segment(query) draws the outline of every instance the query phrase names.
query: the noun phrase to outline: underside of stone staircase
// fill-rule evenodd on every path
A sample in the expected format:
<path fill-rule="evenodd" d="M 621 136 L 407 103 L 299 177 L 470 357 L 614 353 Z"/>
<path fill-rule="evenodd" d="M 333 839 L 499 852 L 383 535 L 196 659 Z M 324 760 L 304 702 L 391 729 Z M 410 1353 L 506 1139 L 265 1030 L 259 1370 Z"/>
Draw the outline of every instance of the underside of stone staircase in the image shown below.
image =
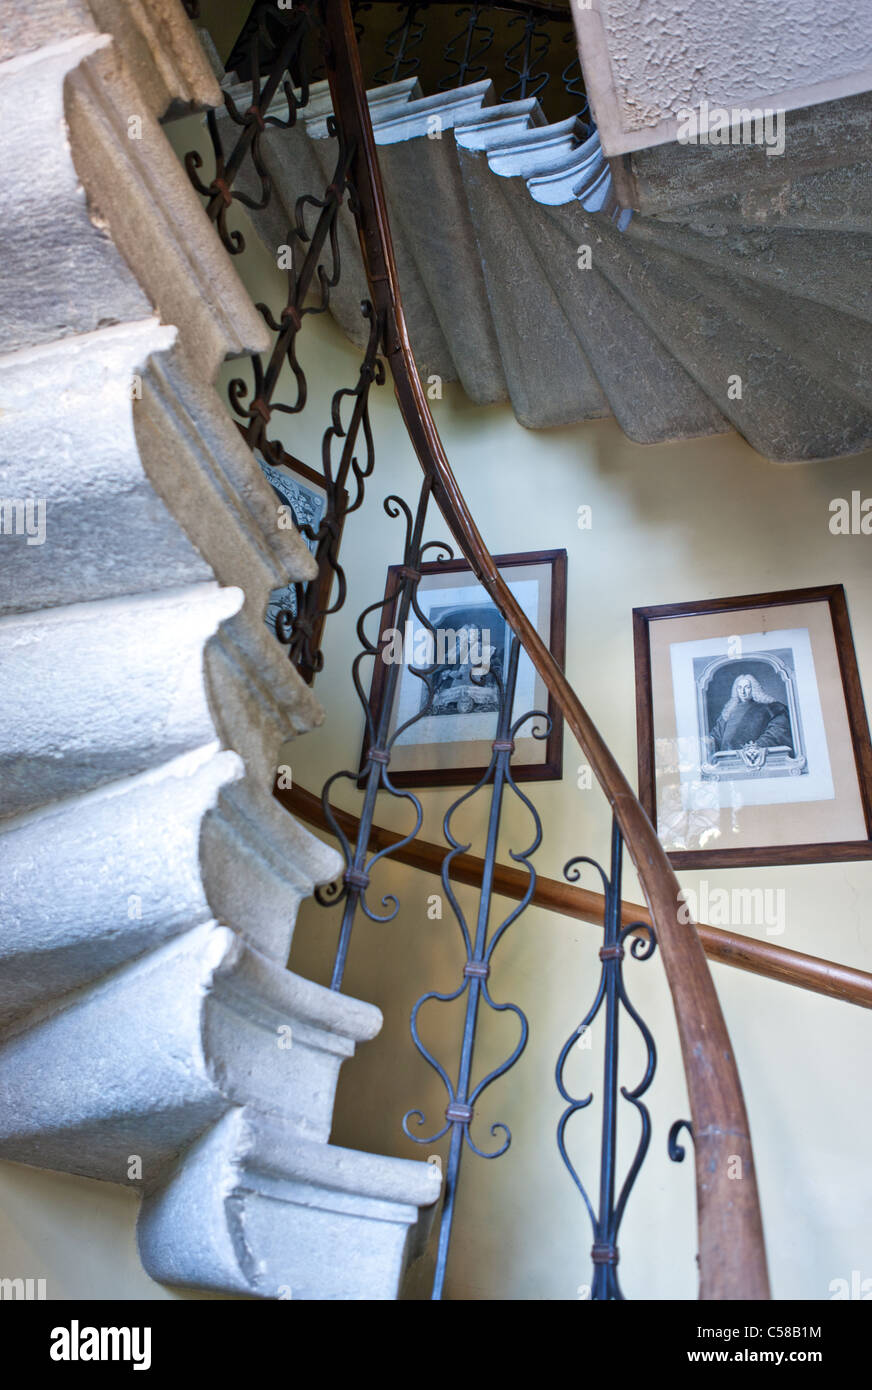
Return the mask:
<path fill-rule="evenodd" d="M 615 160 L 605 158 L 597 132 L 579 118 L 550 124 L 536 98 L 500 105 L 490 80 L 427 96 L 415 77 L 370 89 L 368 100 L 390 214 L 410 336 L 422 379 L 458 382 L 476 405 L 509 401 L 520 424 L 537 430 L 613 416 L 630 439 L 646 445 L 737 431 L 762 455 L 780 463 L 860 453 L 872 444 L 872 100 L 869 93 L 786 114 L 785 154 L 771 156 L 764 146 L 663 145 Z M 285 242 L 298 196 L 332 177 L 336 144 L 329 136 L 330 97 L 326 82 L 316 84 L 294 130 L 265 132 L 261 151 L 276 194 L 254 220 L 272 253 Z M 343 279 L 331 295 L 330 310 L 351 340 L 362 345 L 359 305 L 367 290 L 353 217 L 346 207 L 339 216 Z M 246 87 L 224 82 L 240 109 L 246 105 Z M 278 97 L 270 114 L 287 120 L 287 98 Z M 250 170 L 247 192 L 259 192 Z"/>

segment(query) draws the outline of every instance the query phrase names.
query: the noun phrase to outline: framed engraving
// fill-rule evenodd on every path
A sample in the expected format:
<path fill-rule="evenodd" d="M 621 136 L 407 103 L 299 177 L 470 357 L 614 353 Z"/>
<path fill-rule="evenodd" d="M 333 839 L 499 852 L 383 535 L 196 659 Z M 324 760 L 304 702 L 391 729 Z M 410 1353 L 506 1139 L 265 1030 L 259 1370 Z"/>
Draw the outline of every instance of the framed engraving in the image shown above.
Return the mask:
<path fill-rule="evenodd" d="M 675 867 L 721 867 L 872 858 L 872 749 L 843 586 L 828 587 L 637 609 L 634 613 L 640 799 Z"/>
<path fill-rule="evenodd" d="M 280 467 L 268 462 L 257 448 L 255 458 L 280 503 L 290 509 L 294 524 L 301 533 L 306 544 L 313 555 L 317 552 L 317 535 L 327 507 L 327 492 L 323 476 L 286 452 Z M 330 565 L 325 565 L 317 576 L 308 582 L 316 586 L 316 610 L 322 614 L 313 632 L 313 650 L 319 646 L 324 620 L 323 613 L 329 606 L 335 575 Z M 270 592 L 265 617 L 266 625 L 276 634 L 276 617 L 284 610 L 296 616 L 297 602 L 295 584 L 291 582 Z M 333 549 L 338 552 L 348 495 L 343 491 L 340 498 L 339 529 Z"/>
<path fill-rule="evenodd" d="M 392 713 L 390 733 L 430 705 L 429 711 L 403 731 L 392 747 L 390 778 L 396 786 L 474 785 L 487 769 L 498 716 L 498 679 L 506 668 L 511 634 L 507 624 L 464 560 L 423 563 L 417 591 L 418 606 L 435 631 L 438 645 L 415 615 L 402 635 L 395 629 L 399 566 L 389 567 L 380 621 L 379 656 L 374 662 L 370 699 L 375 724 L 383 701 L 387 664 L 395 651 L 404 653 Z M 513 595 L 562 666 L 565 659 L 566 592 L 566 551 L 554 550 L 494 557 Z M 527 654 L 520 653 L 512 720 L 533 709 L 551 715 L 551 727 L 545 738 L 533 736 L 544 731 L 545 720 L 536 720 L 517 732 L 511 775 L 518 781 L 558 779 L 562 777 L 562 719 Z M 431 678 L 434 693 L 430 702 L 426 685 L 412 667 L 438 662 Z M 365 765 L 368 744 L 365 737 L 360 766 Z M 486 673 L 479 667 L 483 653 Z"/>

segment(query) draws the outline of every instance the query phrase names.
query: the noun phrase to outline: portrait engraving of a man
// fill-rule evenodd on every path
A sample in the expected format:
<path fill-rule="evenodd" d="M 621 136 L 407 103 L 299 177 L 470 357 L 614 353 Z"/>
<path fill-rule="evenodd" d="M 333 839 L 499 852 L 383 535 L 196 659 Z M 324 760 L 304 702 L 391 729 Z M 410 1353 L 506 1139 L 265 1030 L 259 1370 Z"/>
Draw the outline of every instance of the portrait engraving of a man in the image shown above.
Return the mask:
<path fill-rule="evenodd" d="M 697 658 L 694 663 L 702 754 L 701 771 L 702 779 L 757 778 L 802 774 L 807 767 L 796 688 L 793 654 L 789 649 L 754 652 L 738 659 L 733 657 Z"/>
<path fill-rule="evenodd" d="M 421 707 L 430 702 L 430 713 L 437 716 L 476 713 L 493 713 L 499 709 L 499 681 L 502 677 L 505 637 L 505 621 L 496 609 L 488 604 L 462 607 L 432 609 L 429 620 L 434 624 L 436 648 L 434 654 L 437 666 L 431 677 L 432 701 L 426 688 L 421 693 Z"/>
<path fill-rule="evenodd" d="M 752 745 L 758 748 L 786 748 L 792 756 L 794 751 L 788 707 L 763 690 L 758 680 L 752 674 L 742 673 L 733 682 L 730 698 L 710 733 L 716 751 L 740 751 Z"/>

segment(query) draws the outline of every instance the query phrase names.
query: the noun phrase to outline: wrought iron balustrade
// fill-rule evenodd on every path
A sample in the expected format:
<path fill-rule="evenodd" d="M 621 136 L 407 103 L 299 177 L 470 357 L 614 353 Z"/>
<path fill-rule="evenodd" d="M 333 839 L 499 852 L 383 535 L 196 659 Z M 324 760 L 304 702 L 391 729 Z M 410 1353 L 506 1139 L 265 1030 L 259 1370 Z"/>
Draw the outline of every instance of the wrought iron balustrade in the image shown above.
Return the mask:
<path fill-rule="evenodd" d="M 339 558 L 339 542 L 346 517 L 362 507 L 366 482 L 374 463 L 369 411 L 369 389 L 385 381 L 384 365 L 378 356 L 383 334 L 382 322 L 367 300 L 359 308 L 369 331 L 356 385 L 335 391 L 316 475 L 326 498 L 317 526 L 297 515 L 287 490 L 282 490 L 282 468 L 299 464 L 270 429 L 274 415 L 297 416 L 307 405 L 308 382 L 299 354 L 299 341 L 306 317 L 326 312 L 342 271 L 338 225 L 339 209 L 355 197 L 347 174 L 354 152 L 331 120 L 327 123 L 336 144 L 335 167 L 326 187 L 299 195 L 278 260 L 287 277 L 286 300 L 282 306 L 256 305 L 275 337 L 269 355 L 253 354 L 250 360 L 251 380 L 233 376 L 228 385 L 229 404 L 241 434 L 256 455 L 280 502 L 290 507 L 295 524 L 310 546 L 318 568 L 317 579 L 293 584 L 271 604 L 276 635 L 287 646 L 290 659 L 309 682 L 324 664 L 320 644 L 325 618 L 344 604 L 347 583 Z M 250 211 L 262 211 L 273 199 L 272 180 L 265 164 L 262 143 L 267 131 L 291 131 L 309 104 L 313 75 L 320 67 L 325 33 L 318 6 L 302 4 L 281 12 L 271 6 L 255 6 L 236 46 L 234 62 L 245 72 L 246 106 L 225 82 L 225 120 L 210 110 L 206 117 L 212 157 L 211 177 L 205 173 L 203 156 L 195 149 L 185 155 L 185 166 L 228 253 L 237 257 L 247 251 L 244 233 L 229 222 L 234 203 Z M 286 115 L 275 114 L 283 95 Z M 288 368 L 293 392 L 285 395 Z"/>
<path fill-rule="evenodd" d="M 569 6 L 559 3 L 539 3 L 535 0 L 472 0 L 468 4 L 447 0 L 352 0 L 352 11 L 366 85 L 372 87 L 418 76 L 426 96 L 490 78 L 499 102 L 539 98 L 552 121 L 586 114 L 587 103 Z M 262 14 L 276 13 L 272 0 L 257 0 L 228 60 L 228 68 L 248 77 L 252 68 L 252 38 Z M 311 70 L 319 78 L 325 71 L 319 61 Z"/>
<path fill-rule="evenodd" d="M 544 105 L 550 121 L 572 115 L 584 116 L 588 109 L 569 8 L 556 4 L 527 4 L 520 0 L 505 0 L 495 3 L 443 4 L 436 0 L 398 4 L 384 0 L 372 0 L 352 5 L 367 85 L 392 82 L 418 75 L 425 93 L 445 91 L 490 78 L 498 101 L 507 102 L 538 98 Z M 395 16 L 394 26 L 384 33 L 385 11 Z M 387 59 L 376 67 L 379 48 Z"/>

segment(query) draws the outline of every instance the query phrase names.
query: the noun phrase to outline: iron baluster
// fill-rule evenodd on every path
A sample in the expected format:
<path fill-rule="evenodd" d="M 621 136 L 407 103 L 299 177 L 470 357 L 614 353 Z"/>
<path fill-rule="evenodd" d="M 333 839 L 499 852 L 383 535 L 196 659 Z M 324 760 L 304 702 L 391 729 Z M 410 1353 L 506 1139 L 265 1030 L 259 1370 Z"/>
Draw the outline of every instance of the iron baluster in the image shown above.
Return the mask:
<path fill-rule="evenodd" d="M 375 737 L 368 750 L 366 784 L 359 832 L 352 861 L 346 868 L 343 881 L 349 890 L 344 908 L 336 957 L 330 988 L 336 990 L 341 988 L 354 919 L 362 891 L 368 886 L 369 876 L 365 866 L 376 798 L 390 755 L 387 743 L 399 671 L 397 662 L 389 662 L 387 666 L 383 699 L 375 726 Z M 412 563 L 420 556 L 423 532 L 430 489 L 426 479 L 421 492 L 410 539 L 406 546 L 405 571 L 401 579 L 396 625 L 404 634 L 412 603 L 412 586 L 417 583 L 417 572 Z"/>
<path fill-rule="evenodd" d="M 280 20 L 266 11 L 258 15 L 250 38 L 251 92 L 249 107 L 241 113 L 229 91 L 224 92 L 225 107 L 230 120 L 241 129 L 231 153 L 226 158 L 215 112 L 211 109 L 206 116 L 215 162 L 215 172 L 210 184 L 204 184 L 198 174 L 203 162 L 198 152 L 191 151 L 183 158 L 189 178 L 199 193 L 208 199 L 206 210 L 229 254 L 240 254 L 246 246 L 240 231 L 229 231 L 225 220 L 234 200 L 253 210 L 260 210 L 267 206 L 272 192 L 271 180 L 263 163 L 260 141 L 268 126 L 286 129 L 295 124 L 297 113 L 308 101 L 309 83 L 304 45 L 315 23 L 314 11 L 303 6 Z M 285 32 L 265 81 L 261 84 L 260 49 L 272 42 L 268 26 L 270 22 L 281 24 Z M 260 182 L 260 198 L 255 198 L 233 187 L 238 174 L 249 153 Z M 288 119 L 284 121 L 267 113 L 281 83 L 288 103 Z M 294 78 L 301 91 L 299 98 L 285 73 Z"/>
<path fill-rule="evenodd" d="M 567 95 L 579 97 L 582 101 L 577 114 L 586 118 L 591 125 L 589 102 L 587 97 L 574 29 L 570 29 L 564 36 L 563 42 L 572 45 L 573 56 L 569 63 L 562 69 L 561 78 Z"/>
<path fill-rule="evenodd" d="M 473 1110 L 468 1100 L 480 995 L 490 967 L 484 957 L 492 893 L 493 872 L 502 807 L 506 767 L 512 745 L 508 735 L 517 674 L 519 647 L 518 639 L 513 636 L 494 749 L 495 761 L 485 856 L 473 952 L 464 969 L 464 976 L 468 983 L 465 1017 L 457 1085 L 452 1099 L 445 1112 L 452 1125 L 451 1139 L 445 1178 L 444 1200 L 432 1294 L 432 1300 L 441 1300 L 453 1223 L 464 1135 L 473 1116 Z M 526 1019 L 521 1036 L 526 1043 Z"/>
<path fill-rule="evenodd" d="M 432 1143 L 452 1131 L 446 1170 L 445 1198 L 432 1297 L 441 1299 L 455 1210 L 456 1192 L 464 1140 L 478 1156 L 489 1159 L 501 1156 L 511 1144 L 511 1134 L 505 1123 L 492 1124 L 490 1134 L 505 1137 L 493 1152 L 482 1151 L 468 1130 L 480 1095 L 518 1060 L 527 1043 L 527 1018 L 516 1004 L 494 1002 L 487 985 L 495 946 L 533 897 L 535 872 L 529 858 L 541 842 L 541 823 L 534 807 L 515 782 L 511 772 L 511 756 L 518 729 L 533 718 L 544 722 L 532 736 L 546 738 L 551 724 L 548 715 L 534 710 L 511 722 L 520 643 L 513 637 L 504 678 L 497 670 L 490 672 L 499 691 L 499 713 L 490 762 L 483 776 L 450 807 L 442 823 L 449 848 L 442 865 L 442 884 L 461 929 L 466 957 L 461 985 L 449 996 L 430 990 L 415 1003 L 410 1026 L 416 1047 L 444 1081 L 448 1097 L 444 1123 L 437 1133 L 425 1138 L 408 1128 L 412 1118 L 421 1126 L 426 1120 L 421 1110 L 408 1111 L 403 1120 L 404 1132 L 417 1143 Z M 414 717 L 390 731 L 399 673 L 396 662 L 388 665 L 377 712 L 369 709 L 360 676 L 360 662 L 368 655 L 379 656 L 379 648 L 366 637 L 366 617 L 390 604 L 394 623 L 402 633 L 412 611 L 434 638 L 437 634 L 422 611 L 416 595 L 422 555 L 433 546 L 451 555 L 443 542 L 421 543 L 430 488 L 426 479 L 415 517 L 401 498 L 388 498 L 385 505 L 390 515 L 406 514 L 406 542 L 398 586 L 364 611 L 357 624 L 363 648 L 353 664 L 353 680 L 367 717 L 368 753 L 363 773 L 339 772 L 328 779 L 321 796 L 326 821 L 339 841 L 347 865 L 340 885 L 315 892 L 323 906 L 344 902 L 331 988 L 341 988 L 356 913 L 359 908 L 373 921 L 388 922 L 395 917 L 400 905 L 392 893 L 381 899 L 387 914 L 378 916 L 365 901 L 372 867 L 381 858 L 412 842 L 424 820 L 420 801 L 410 791 L 398 791 L 390 780 L 389 765 L 393 745 L 406 728 L 431 712 L 433 697 L 432 678 L 438 664 L 411 669 L 427 686 L 427 698 Z M 530 846 L 511 857 L 528 870 L 529 880 L 524 896 L 490 936 L 488 932 L 499 829 L 505 790 L 509 785 L 531 814 L 534 830 Z M 492 782 L 486 852 L 474 938 L 470 932 L 450 882 L 452 860 L 470 848 L 455 838 L 450 823 L 458 807 Z M 416 1026 L 420 1010 L 429 1000 L 457 1000 L 466 991 L 467 999 L 456 1085 L 422 1042 Z M 520 1038 L 508 1057 L 472 1087 L 474 1047 L 482 999 L 494 1012 L 514 1012 L 520 1023 Z M 380 788 L 409 800 L 415 810 L 415 824 L 407 837 L 367 858 L 377 796 Z M 330 790 L 339 777 L 357 782 L 361 774 L 366 780 L 355 846 L 351 846 L 329 805 Z"/>
<path fill-rule="evenodd" d="M 505 1153 L 511 1142 L 511 1132 L 502 1121 L 490 1126 L 491 1136 L 504 1135 L 503 1141 L 492 1153 L 483 1152 L 471 1137 L 470 1128 L 479 1096 L 517 1062 L 527 1044 L 528 1026 L 524 1012 L 514 1003 L 497 1004 L 491 997 L 488 982 L 495 945 L 531 900 L 535 885 L 535 872 L 529 858 L 541 842 L 541 822 L 531 802 L 518 788 L 511 774 L 511 757 L 518 728 L 532 718 L 544 719 L 544 728 L 534 732 L 533 737 L 546 737 L 551 721 L 540 711 L 533 711 L 510 723 L 521 643 L 513 636 L 504 680 L 498 678 L 500 697 L 498 723 L 489 766 L 478 782 L 448 809 L 442 825 L 450 848 L 442 867 L 442 883 L 461 931 L 467 957 L 460 987 L 449 995 L 430 990 L 417 1001 L 411 1016 L 411 1033 L 417 1049 L 440 1076 L 448 1095 L 444 1125 L 434 1134 L 423 1138 L 408 1127 L 413 1118 L 420 1128 L 426 1120 L 422 1110 L 410 1110 L 403 1119 L 404 1132 L 418 1143 L 433 1143 L 452 1130 L 445 1175 L 444 1201 L 431 1299 L 441 1300 L 456 1206 L 456 1194 L 464 1142 L 480 1157 L 494 1159 Z M 505 786 L 509 786 L 532 814 L 534 829 L 532 843 L 522 852 L 512 852 L 512 858 L 526 867 L 529 875 L 527 890 L 517 906 L 488 938 L 488 928 L 493 892 L 493 877 Z M 456 839 L 450 827 L 455 810 L 492 782 L 485 855 L 474 939 L 450 884 L 452 859 L 470 848 Z M 424 1004 L 431 1001 L 452 1002 L 467 992 L 457 1083 L 453 1084 L 444 1068 L 422 1043 L 418 1029 L 418 1016 Z M 471 1089 L 471 1076 L 480 1005 L 483 1000 L 494 1012 L 514 1012 L 520 1024 L 520 1038 L 511 1054 Z"/>
<path fill-rule="evenodd" d="M 325 312 L 341 273 L 337 217 L 346 193 L 353 202 L 347 174 L 355 152 L 337 132 L 332 117 L 327 126 L 337 142 L 337 159 L 332 177 L 321 199 L 309 193 L 297 199 L 284 253 L 288 284 L 286 301 L 278 319 L 266 303 L 256 305 L 275 336 L 269 355 L 251 354 L 252 390 L 242 377 L 231 378 L 227 394 L 248 447 L 259 452 L 266 466 L 280 467 L 295 460 L 268 433 L 273 413 L 296 414 L 304 409 L 308 393 L 306 376 L 297 355 L 297 339 L 306 314 Z M 309 98 L 306 43 L 322 30 L 318 5 L 302 5 L 280 16 L 266 6 L 256 6 L 233 53 L 250 89 L 250 104 L 243 113 L 230 92 L 224 93 L 227 117 L 241 131 L 227 159 L 214 111 L 206 116 L 216 162 L 215 177 L 207 187 L 197 176 L 203 160 L 191 151 L 184 162 L 195 188 L 208 199 L 207 210 L 228 250 L 235 255 L 246 248 L 242 233 L 227 229 L 226 214 L 235 199 L 256 212 L 267 206 L 273 190 L 259 144 L 267 127 L 290 129 Z M 337 557 L 344 516 L 362 504 L 364 480 L 372 471 L 374 456 L 368 413 L 369 387 L 384 380 L 384 367 L 377 355 L 381 342 L 383 321 L 365 301 L 361 309 L 372 325 L 356 388 L 338 390 L 332 399 L 331 422 L 321 443 L 326 506 L 316 533 L 305 524 L 300 530 L 313 547 L 319 570 L 315 581 L 294 584 L 292 606 L 281 609 L 276 618 L 276 634 L 288 647 L 289 657 L 308 681 L 324 665 L 319 643 L 325 617 L 343 605 L 346 581 Z M 248 156 L 261 183 L 260 197 L 254 198 L 232 186 Z M 293 399 L 275 399 L 284 364 L 290 368 L 295 388 Z M 287 101 L 288 120 L 266 114 L 281 85 Z M 343 440 L 342 454 L 334 475 L 330 450 L 336 437 Z M 346 506 L 346 484 L 352 472 L 358 488 L 352 505 Z M 344 425 L 340 409 L 346 397 L 355 398 L 349 423 Z M 365 442 L 365 463 L 358 464 L 355 452 L 361 429 Z M 318 217 L 311 231 L 307 225 L 308 209 L 315 209 Z M 337 598 L 330 603 L 333 577 L 338 581 Z M 263 57 L 269 61 L 269 72 L 262 76 Z M 313 284 L 321 291 L 310 303 Z M 324 253 L 329 242 L 329 263 Z"/>
<path fill-rule="evenodd" d="M 463 28 L 448 42 L 443 55 L 445 62 L 455 69 L 438 82 L 439 91 L 481 80 L 487 75 L 487 64 L 479 61 L 492 47 L 496 33 L 492 26 L 481 22 L 483 4 L 475 3 L 467 7 L 461 7 L 457 12 L 458 18 L 467 12 L 467 18 Z"/>
<path fill-rule="evenodd" d="M 287 267 L 288 291 L 286 304 L 278 321 L 267 305 L 259 302 L 256 306 L 277 336 L 265 369 L 261 354 L 255 353 L 251 358 L 255 381 L 255 394 L 250 405 L 243 404 L 249 390 L 240 377 L 229 382 L 228 393 L 234 412 L 249 422 L 244 433 L 251 448 L 262 447 L 266 429 L 273 410 L 294 415 L 303 409 L 307 398 L 306 378 L 296 356 L 296 340 L 305 315 L 325 312 L 329 303 L 329 291 L 339 282 L 341 267 L 336 220 L 345 191 L 348 171 L 354 152 L 340 139 L 334 174 L 322 200 L 308 194 L 298 198 L 295 211 L 295 224 L 288 249 L 291 259 Z M 273 395 L 285 360 L 293 373 L 297 388 L 296 401 L 292 404 L 273 402 Z M 304 211 L 308 205 L 319 209 L 318 221 L 311 235 L 306 229 Z M 306 305 L 305 300 L 316 274 L 321 288 L 319 303 Z M 321 254 L 329 238 L 332 263 L 329 275 L 320 262 Z M 297 272 L 298 244 L 309 242 L 301 268 Z"/>
<path fill-rule="evenodd" d="M 564 871 L 568 881 L 578 881 L 580 864 L 593 865 L 602 879 L 605 899 L 603 944 L 599 953 L 601 964 L 600 978 L 593 1006 L 561 1050 L 556 1069 L 557 1086 L 567 1106 L 558 1124 L 557 1138 L 560 1154 L 585 1203 L 593 1229 L 591 1298 L 598 1301 L 624 1299 L 617 1274 L 619 1231 L 626 1204 L 650 1143 L 650 1114 L 641 1099 L 652 1082 L 656 1066 L 656 1050 L 653 1037 L 628 998 L 623 978 L 624 943 L 633 934 L 630 954 L 637 960 L 649 960 L 657 947 L 652 929 L 646 922 L 621 926 L 621 887 L 623 840 L 617 821 L 613 819 L 610 870 L 608 877 L 597 862 L 583 855 L 570 860 Z M 602 1114 L 598 1211 L 594 1209 L 586 1190 L 568 1154 L 564 1135 L 570 1116 L 592 1104 L 593 1092 L 582 1100 L 570 1094 L 563 1072 L 573 1047 L 588 1030 L 605 1002 Z M 641 1081 L 632 1090 L 618 1084 L 620 1006 L 625 1009 L 639 1029 L 646 1049 L 646 1066 Z M 641 1132 L 636 1151 L 616 1201 L 615 1196 L 617 1156 L 618 1091 L 639 1113 Z"/>
<path fill-rule="evenodd" d="M 617 1278 L 616 1265 L 618 1257 L 614 1208 L 615 1185 L 619 1028 L 618 981 L 621 947 L 617 944 L 620 925 L 622 864 L 622 839 L 617 825 L 613 823 L 610 881 L 605 918 L 604 943 L 600 951 L 606 985 L 606 1035 L 604 1065 L 599 1215 L 592 1252 L 594 1264 L 593 1298 L 621 1298 Z"/>
<path fill-rule="evenodd" d="M 337 216 L 348 187 L 348 170 L 354 153 L 340 136 L 333 176 L 322 198 L 304 194 L 295 205 L 295 225 L 289 234 L 286 302 L 278 319 L 264 302 L 256 306 L 276 336 L 267 362 L 260 353 L 252 353 L 253 393 L 242 378 L 232 378 L 228 385 L 228 396 L 243 435 L 251 450 L 259 450 L 267 464 L 279 466 L 289 457 L 280 443 L 269 439 L 268 430 L 273 413 L 298 414 L 305 407 L 308 391 L 306 376 L 297 356 L 297 339 L 306 315 L 326 312 L 331 289 L 339 282 L 341 271 Z M 289 657 L 308 680 L 324 665 L 318 644 L 325 616 L 343 606 L 346 580 L 338 562 L 338 544 L 345 515 L 362 505 L 364 481 L 375 464 L 368 410 L 369 388 L 384 381 L 384 367 L 377 355 L 382 339 L 383 317 L 376 316 L 367 300 L 360 309 L 370 323 L 370 334 L 356 388 L 335 391 L 331 408 L 331 422 L 322 440 L 322 462 L 327 505 L 317 533 L 304 526 L 303 534 L 314 543 L 319 579 L 295 587 L 296 612 L 285 608 L 276 623 L 277 636 L 289 646 Z M 275 394 L 285 362 L 289 366 L 297 389 L 294 401 L 276 400 Z M 324 577 L 327 572 L 338 577 L 339 589 L 335 602 L 319 607 Z M 335 477 L 330 463 L 333 439 L 344 438 L 344 445 Z M 358 489 L 352 506 L 343 507 L 347 480 L 353 471 Z M 341 404 L 347 396 L 355 400 L 347 428 L 341 418 Z M 362 429 L 366 451 L 363 467 L 358 463 L 354 452 Z M 307 230 L 306 209 L 315 208 L 319 214 L 313 231 Z M 321 291 L 314 304 L 305 302 L 316 279 Z M 322 255 L 329 242 L 329 270 L 322 262 Z"/>
<path fill-rule="evenodd" d="M 442 541 L 421 542 L 431 488 L 430 480 L 424 479 L 415 516 L 403 499 L 390 495 L 383 504 L 390 517 L 405 517 L 404 561 L 399 572 L 399 583 L 385 598 L 370 605 L 358 618 L 357 631 L 362 648 L 352 664 L 352 679 L 365 716 L 367 736 L 366 766 L 363 770 L 338 772 L 329 778 L 322 791 L 322 806 L 328 825 L 339 841 L 347 865 L 341 883 L 315 892 L 316 901 L 327 907 L 345 900 L 331 987 L 340 989 L 357 907 L 372 921 L 391 922 L 400 908 L 393 894 L 381 899 L 388 912 L 381 917 L 368 906 L 366 895 L 372 867 L 385 856 L 402 848 L 415 838 L 423 820 L 422 804 L 412 792 L 397 789 L 390 779 L 389 766 L 393 745 L 408 726 L 426 716 L 432 707 L 433 692 L 431 676 L 437 665 L 420 668 L 410 665 L 410 671 L 425 683 L 428 695 L 417 714 L 391 731 L 392 710 L 399 672 L 396 662 L 386 662 L 385 681 L 379 706 L 374 716 L 361 680 L 360 668 L 367 655 L 379 661 L 382 649 L 366 633 L 366 618 L 390 604 L 396 604 L 395 624 L 404 634 L 411 611 L 433 637 L 436 632 L 420 608 L 417 596 L 421 560 L 426 551 L 435 550 L 443 558 L 453 558 L 453 551 Z M 376 797 L 381 786 L 392 796 L 409 801 L 415 812 L 415 824 L 408 836 L 367 858 Z M 330 808 L 329 796 L 333 783 L 342 778 L 358 784 L 365 778 L 364 800 L 356 843 L 353 849 Z"/>
<path fill-rule="evenodd" d="M 356 39 L 359 44 L 365 33 L 365 24 L 357 17 L 361 14 L 372 11 L 373 5 L 372 0 L 352 0 L 351 9 Z"/>
<path fill-rule="evenodd" d="M 550 73 L 546 70 L 537 71 L 537 66 L 547 56 L 550 46 L 550 38 L 546 30 L 540 27 L 540 17 L 533 9 L 524 14 L 519 15 L 509 21 L 509 28 L 523 24 L 523 32 L 517 42 L 505 54 L 505 66 L 507 71 L 516 75 L 517 81 L 504 90 L 498 99 L 502 102 L 538 97 L 550 80 Z"/>
<path fill-rule="evenodd" d="M 318 578 L 295 586 L 296 611 L 284 610 L 276 619 L 277 636 L 289 646 L 289 657 L 308 680 L 324 667 L 319 642 L 324 619 L 344 606 L 347 590 L 345 574 L 338 558 L 338 545 L 345 517 L 362 507 L 366 481 L 373 471 L 375 460 L 372 434 L 369 417 L 369 394 L 371 386 L 385 383 L 384 363 L 377 355 L 382 336 L 381 319 L 375 315 L 368 301 L 364 301 L 362 312 L 370 321 L 370 337 L 355 389 L 341 388 L 334 393 L 331 409 L 331 422 L 322 439 L 322 466 L 326 496 L 325 510 L 316 533 L 308 526 L 298 527 L 303 535 L 313 542 Z M 337 580 L 337 594 L 334 600 L 321 608 L 322 577 L 329 573 Z M 332 462 L 332 445 L 337 438 L 344 442 L 335 474 Z M 342 422 L 342 403 L 348 397 L 354 402 L 348 426 Z M 356 450 L 361 431 L 366 452 L 362 464 L 358 462 Z M 349 500 L 348 486 L 351 473 L 355 477 L 356 489 L 353 500 Z"/>
<path fill-rule="evenodd" d="M 420 68 L 420 54 L 409 55 L 409 50 L 418 47 L 422 42 L 426 32 L 425 26 L 417 17 L 428 9 L 429 0 L 412 0 L 397 8 L 403 12 L 403 21 L 386 38 L 385 49 L 390 61 L 375 73 L 375 83 L 386 85 L 413 74 Z"/>

